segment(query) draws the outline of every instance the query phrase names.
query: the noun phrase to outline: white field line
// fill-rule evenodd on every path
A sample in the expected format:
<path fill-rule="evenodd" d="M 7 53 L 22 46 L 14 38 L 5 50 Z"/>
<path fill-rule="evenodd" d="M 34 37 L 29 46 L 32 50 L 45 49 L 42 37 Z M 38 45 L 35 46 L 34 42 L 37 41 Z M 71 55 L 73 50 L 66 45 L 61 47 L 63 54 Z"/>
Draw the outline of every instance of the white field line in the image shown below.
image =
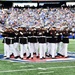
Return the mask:
<path fill-rule="evenodd" d="M 69 68 L 75 68 L 75 66 L 63 66 L 59 67 L 53 67 L 41 68 L 41 67 L 37 69 L 43 70 L 52 69 L 58 69 Z"/>
<path fill-rule="evenodd" d="M 75 66 L 60 66 L 62 67 L 54 67 L 42 68 L 41 67 L 30 69 L 24 69 L 14 70 L 10 70 L 0 71 L 0 73 L 1 73 L 14 72 L 24 71 L 28 71 L 41 70 L 45 70 L 52 69 L 56 69 L 57 68 L 57 69 L 70 68 L 75 68 Z"/>
<path fill-rule="evenodd" d="M 43 74 L 54 73 L 54 71 L 51 71 L 47 72 L 38 72 L 38 74 Z"/>
<path fill-rule="evenodd" d="M 0 73 L 4 73 L 11 72 L 16 72 L 25 71 L 29 71 L 33 70 L 31 71 L 36 70 L 38 69 L 36 68 L 32 69 L 22 69 L 16 70 L 12 70 L 0 71 Z"/>

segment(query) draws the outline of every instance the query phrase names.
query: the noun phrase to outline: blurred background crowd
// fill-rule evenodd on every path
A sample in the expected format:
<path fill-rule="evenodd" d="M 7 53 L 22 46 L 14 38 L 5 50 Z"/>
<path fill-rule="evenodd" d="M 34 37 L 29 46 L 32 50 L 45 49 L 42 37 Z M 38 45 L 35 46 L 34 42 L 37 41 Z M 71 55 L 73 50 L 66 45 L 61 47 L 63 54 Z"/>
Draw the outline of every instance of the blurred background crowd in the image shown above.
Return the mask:
<path fill-rule="evenodd" d="M 32 26 L 36 27 L 45 26 L 43 27 L 50 26 L 48 27 L 55 26 L 60 26 L 60 27 L 64 26 L 68 26 L 69 28 L 74 27 L 75 27 L 75 13 L 73 12 L 72 12 L 71 8 L 66 8 L 68 7 L 65 8 L 62 7 L 58 8 L 33 8 L 35 9 L 29 8 L 24 8 L 18 9 L 20 8 L 16 8 L 2 9 L 4 8 L 0 9 L 0 28 L 3 27 L 9 27 L 7 26 L 14 27 L 20 27 L 18 26 L 27 27 L 34 27 Z"/>

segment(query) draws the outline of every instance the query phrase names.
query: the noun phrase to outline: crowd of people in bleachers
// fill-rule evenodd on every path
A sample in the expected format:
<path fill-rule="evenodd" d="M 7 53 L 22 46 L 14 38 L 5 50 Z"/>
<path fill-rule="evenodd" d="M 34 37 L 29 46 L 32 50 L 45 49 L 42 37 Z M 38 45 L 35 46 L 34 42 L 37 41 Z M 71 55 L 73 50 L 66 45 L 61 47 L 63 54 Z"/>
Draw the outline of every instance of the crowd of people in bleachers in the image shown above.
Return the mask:
<path fill-rule="evenodd" d="M 37 26 L 49 26 L 47 25 L 52 26 L 54 26 L 52 25 L 56 26 L 60 25 L 58 26 L 65 26 L 65 25 L 69 27 L 71 27 L 75 25 L 75 13 L 74 13 L 69 9 L 71 8 L 65 8 L 61 7 L 63 8 L 33 8 L 35 9 L 29 8 L 20 8 L 22 9 L 16 8 L 2 9 L 0 9 L 0 26 L 8 26 L 8 25 L 13 27 L 22 26 L 22 25 L 26 27 Z"/>

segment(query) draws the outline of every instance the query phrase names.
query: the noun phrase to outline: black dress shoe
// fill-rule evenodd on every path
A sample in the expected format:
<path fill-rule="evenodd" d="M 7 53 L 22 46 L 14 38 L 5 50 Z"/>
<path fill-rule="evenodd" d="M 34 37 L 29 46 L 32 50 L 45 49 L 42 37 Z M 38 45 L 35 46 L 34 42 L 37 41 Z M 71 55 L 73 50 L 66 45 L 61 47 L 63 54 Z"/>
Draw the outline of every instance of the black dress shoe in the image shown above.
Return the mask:
<path fill-rule="evenodd" d="M 33 57 L 30 58 L 33 59 Z"/>
<path fill-rule="evenodd" d="M 36 58 L 39 58 L 39 56 L 36 56 Z"/>
<path fill-rule="evenodd" d="M 20 59 L 23 60 L 23 58 Z"/>
<path fill-rule="evenodd" d="M 48 57 L 51 57 L 50 53 L 49 55 L 45 55 Z"/>
<path fill-rule="evenodd" d="M 45 59 L 45 57 L 42 57 L 42 59 Z"/>
<path fill-rule="evenodd" d="M 22 60 L 24 59 L 20 57 L 21 61 Z"/>
<path fill-rule="evenodd" d="M 11 59 L 7 57 L 6 59 Z"/>
<path fill-rule="evenodd" d="M 25 58 L 28 59 L 31 57 L 31 53 L 28 57 Z"/>
<path fill-rule="evenodd" d="M 50 56 L 46 54 L 47 58 L 48 57 Z"/>
<path fill-rule="evenodd" d="M 61 56 L 64 57 L 64 55 L 63 55 L 59 53 L 58 52 L 57 56 Z"/>
<path fill-rule="evenodd" d="M 16 56 L 15 59 L 19 58 L 19 56 Z"/>
<path fill-rule="evenodd" d="M 25 58 L 27 59 L 31 58 L 29 57 L 29 56 Z"/>
<path fill-rule="evenodd" d="M 26 56 L 26 53 L 24 53 L 24 56 Z"/>

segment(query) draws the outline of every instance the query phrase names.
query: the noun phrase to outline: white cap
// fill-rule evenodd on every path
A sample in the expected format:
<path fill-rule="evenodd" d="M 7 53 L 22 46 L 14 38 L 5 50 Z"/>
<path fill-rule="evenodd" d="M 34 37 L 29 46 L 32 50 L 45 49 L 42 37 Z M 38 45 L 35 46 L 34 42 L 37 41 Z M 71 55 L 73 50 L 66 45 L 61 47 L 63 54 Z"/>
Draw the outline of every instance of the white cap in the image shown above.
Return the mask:
<path fill-rule="evenodd" d="M 11 28 L 11 26 L 6 26 L 6 28 Z"/>
<path fill-rule="evenodd" d="M 45 26 L 44 28 L 49 28 L 49 26 Z"/>
<path fill-rule="evenodd" d="M 55 27 L 58 28 L 60 28 L 60 26 Z"/>
<path fill-rule="evenodd" d="M 25 27 L 25 25 L 21 25 L 20 27 Z"/>
<path fill-rule="evenodd" d="M 36 26 L 36 28 L 40 28 L 40 26 Z"/>

